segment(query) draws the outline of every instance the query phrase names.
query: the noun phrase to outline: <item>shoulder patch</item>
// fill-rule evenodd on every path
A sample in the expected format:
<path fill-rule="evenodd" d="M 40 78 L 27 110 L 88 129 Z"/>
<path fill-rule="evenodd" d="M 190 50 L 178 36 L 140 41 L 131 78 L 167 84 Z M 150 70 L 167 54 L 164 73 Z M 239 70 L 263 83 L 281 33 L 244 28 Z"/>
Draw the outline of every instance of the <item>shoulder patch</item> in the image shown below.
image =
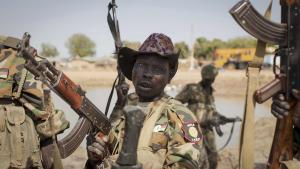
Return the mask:
<path fill-rule="evenodd" d="M 9 73 L 9 69 L 7 68 L 0 68 L 0 79 L 4 79 L 4 80 L 8 78 Z"/>
<path fill-rule="evenodd" d="M 182 127 L 183 135 L 184 133 L 184 138 L 190 142 L 195 143 L 196 143 L 202 140 L 203 137 L 200 129 L 199 126 L 198 122 L 193 122 L 195 123 L 184 123 Z"/>

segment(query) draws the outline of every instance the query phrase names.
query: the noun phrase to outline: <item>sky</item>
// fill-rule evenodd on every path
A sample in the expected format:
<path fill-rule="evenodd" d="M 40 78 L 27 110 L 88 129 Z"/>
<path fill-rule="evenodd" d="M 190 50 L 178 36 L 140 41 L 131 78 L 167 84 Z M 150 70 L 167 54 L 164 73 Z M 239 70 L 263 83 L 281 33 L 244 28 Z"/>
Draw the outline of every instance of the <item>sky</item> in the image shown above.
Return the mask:
<path fill-rule="evenodd" d="M 0 0 L 0 24 L 0 35 L 17 37 L 21 38 L 24 32 L 29 32 L 32 36 L 30 44 L 40 50 L 41 43 L 49 43 L 57 47 L 60 53 L 59 57 L 70 57 L 65 44 L 68 38 L 75 33 L 82 33 L 86 35 L 96 43 L 96 57 L 107 56 L 114 52 L 114 43 L 107 22 L 107 6 L 110 0 Z M 167 34 L 174 42 L 184 41 L 190 45 L 196 38 L 201 36 L 209 39 L 218 38 L 225 40 L 240 36 L 249 36 L 245 31 L 241 29 L 228 12 L 239 0 L 140 0 L 115 0 L 118 6 L 117 11 L 117 15 L 119 22 L 122 40 L 137 41 L 142 42 L 152 33 L 157 32 Z M 263 14 L 270 0 L 250 0 L 254 7 L 262 14 Z M 276 22 L 280 21 L 280 8 L 278 0 L 273 2 L 272 20 Z"/>

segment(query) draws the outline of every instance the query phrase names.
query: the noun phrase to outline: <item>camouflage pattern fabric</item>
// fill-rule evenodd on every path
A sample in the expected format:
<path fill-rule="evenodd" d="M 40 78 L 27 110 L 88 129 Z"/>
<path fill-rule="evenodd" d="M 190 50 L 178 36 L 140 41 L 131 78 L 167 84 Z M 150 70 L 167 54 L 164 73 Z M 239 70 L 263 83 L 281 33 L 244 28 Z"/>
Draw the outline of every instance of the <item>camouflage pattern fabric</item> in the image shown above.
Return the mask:
<path fill-rule="evenodd" d="M 140 137 L 138 147 L 138 161 L 143 164 L 143 168 L 152 169 L 162 168 L 167 169 L 176 168 L 199 169 L 208 169 L 208 163 L 206 153 L 204 149 L 202 140 L 203 138 L 201 130 L 195 116 L 183 105 L 179 102 L 171 98 L 165 97 L 157 101 L 148 103 L 137 103 L 147 115 Z M 110 168 L 110 164 L 117 159 L 117 155 L 121 149 L 122 145 L 122 140 L 124 136 L 124 116 L 114 123 L 114 126 L 109 135 L 109 141 L 111 156 L 104 160 L 104 164 L 105 168 Z M 154 122 L 154 127 L 150 125 L 149 121 L 154 115 L 158 115 Z M 151 140 L 143 139 L 149 135 Z"/>
<path fill-rule="evenodd" d="M 23 58 L 17 56 L 17 55 L 16 51 L 10 48 L 6 49 L 1 49 L 0 54 L 0 62 L 1 70 L 0 70 L 3 77 L 0 80 L 0 98 L 11 98 L 13 90 L 12 86 L 14 82 L 20 80 L 21 76 L 21 73 L 24 67 L 23 65 L 25 61 L 24 60 Z M 42 83 L 35 80 L 32 74 L 28 73 L 22 92 L 26 93 L 30 95 L 31 95 L 37 99 L 41 99 L 43 95 L 41 88 L 42 84 Z"/>
<path fill-rule="evenodd" d="M 209 122 L 214 119 L 218 117 L 219 115 L 216 110 L 213 94 L 213 88 L 211 87 L 208 89 L 204 89 L 202 86 L 200 82 L 199 83 L 193 84 L 188 84 L 175 98 L 183 103 L 187 103 L 189 108 L 196 116 L 201 125 L 204 137 L 204 145 L 208 155 L 209 164 L 211 169 L 215 169 L 217 166 L 218 155 L 217 152 L 215 140 L 215 135 L 213 129 L 209 126 Z"/>
<path fill-rule="evenodd" d="M 16 50 L 11 48 L 2 46 L 1 43 L 5 37 L 0 36 L 0 159 L 1 162 L 0 167 L 2 169 L 11 168 L 42 168 L 39 145 L 40 145 L 40 136 L 42 136 L 44 131 L 47 131 L 45 126 L 43 130 L 36 130 L 36 126 L 40 124 L 47 123 L 48 118 L 54 112 L 49 112 L 45 110 L 43 100 L 43 87 L 41 82 L 35 80 L 32 74 L 26 72 L 23 86 L 21 80 L 24 75 L 23 73 L 25 69 L 24 66 L 25 61 L 22 57 L 18 56 Z M 59 112 L 53 114 L 55 115 L 56 123 L 59 123 L 63 113 Z M 60 132 L 64 130 L 67 126 L 65 122 L 61 122 L 63 129 L 56 131 Z M 19 96 L 16 94 L 19 88 L 21 89 Z M 2 163 L 4 161 L 7 163 Z"/>

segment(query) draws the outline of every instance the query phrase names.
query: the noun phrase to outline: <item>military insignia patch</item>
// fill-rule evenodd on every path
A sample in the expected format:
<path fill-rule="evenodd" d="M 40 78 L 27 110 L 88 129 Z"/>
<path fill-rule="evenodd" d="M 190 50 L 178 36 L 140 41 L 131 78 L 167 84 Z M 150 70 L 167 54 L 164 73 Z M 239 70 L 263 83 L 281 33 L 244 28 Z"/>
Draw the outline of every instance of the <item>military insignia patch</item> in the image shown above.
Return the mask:
<path fill-rule="evenodd" d="M 185 123 L 182 128 L 184 134 L 184 138 L 193 143 L 195 143 L 199 142 L 202 138 L 202 134 L 200 130 L 199 131 L 199 126 L 197 122 L 193 122 L 195 123 Z"/>
<path fill-rule="evenodd" d="M 7 79 L 9 74 L 9 69 L 7 68 L 0 68 L 0 79 Z"/>
<path fill-rule="evenodd" d="M 167 123 L 165 124 L 161 124 L 155 125 L 154 129 L 153 127 L 153 132 L 164 132 L 166 129 L 168 125 Z"/>

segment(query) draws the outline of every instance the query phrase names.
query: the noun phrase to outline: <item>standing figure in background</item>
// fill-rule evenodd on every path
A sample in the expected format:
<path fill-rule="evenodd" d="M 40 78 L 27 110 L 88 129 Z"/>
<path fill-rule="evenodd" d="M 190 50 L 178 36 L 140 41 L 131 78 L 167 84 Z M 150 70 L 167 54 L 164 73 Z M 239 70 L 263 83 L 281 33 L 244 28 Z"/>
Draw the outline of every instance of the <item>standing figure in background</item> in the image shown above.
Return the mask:
<path fill-rule="evenodd" d="M 64 117 L 64 113 L 58 110 L 54 110 L 48 90 L 43 87 L 41 82 L 34 79 L 33 75 L 28 72 L 24 67 L 25 60 L 17 54 L 17 45 L 20 40 L 15 38 L 0 36 L 0 162 L 0 169 L 17 168 L 30 168 L 41 169 L 46 167 L 43 161 L 40 148 L 41 144 L 52 140 L 53 136 L 64 131 L 69 126 L 69 122 Z M 52 158 L 50 151 L 47 157 Z M 47 99 L 47 103 L 43 101 Z M 33 47 L 31 50 L 35 50 Z M 47 92 L 46 96 L 44 92 Z"/>
<path fill-rule="evenodd" d="M 179 94 L 175 98 L 183 103 L 187 103 L 189 108 L 197 117 L 203 132 L 204 138 L 204 145 L 207 152 L 209 163 L 210 169 L 217 169 L 218 157 L 215 140 L 215 135 L 213 130 L 213 126 L 225 124 L 225 122 L 221 119 L 225 118 L 217 112 L 215 104 L 215 100 L 213 94 L 214 90 L 212 87 L 213 82 L 218 74 L 218 70 L 212 65 L 207 65 L 202 68 L 201 75 L 203 76 L 201 81 L 197 83 L 187 84 Z"/>

